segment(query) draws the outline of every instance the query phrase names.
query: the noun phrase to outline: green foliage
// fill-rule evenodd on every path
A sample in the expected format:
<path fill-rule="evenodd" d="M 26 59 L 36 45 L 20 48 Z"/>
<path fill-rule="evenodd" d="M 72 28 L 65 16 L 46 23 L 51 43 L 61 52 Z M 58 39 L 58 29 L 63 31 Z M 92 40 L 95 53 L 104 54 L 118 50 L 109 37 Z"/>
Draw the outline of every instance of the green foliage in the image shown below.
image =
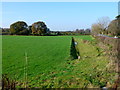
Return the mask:
<path fill-rule="evenodd" d="M 48 29 L 44 22 L 39 22 L 41 21 L 37 22 L 36 22 L 32 24 L 32 34 L 37 35 L 45 35 L 46 34 Z"/>
<path fill-rule="evenodd" d="M 10 30 L 11 34 L 20 35 L 28 35 L 29 34 L 28 29 L 28 28 L 27 24 L 23 21 L 20 21 L 16 22 L 10 25 Z"/>

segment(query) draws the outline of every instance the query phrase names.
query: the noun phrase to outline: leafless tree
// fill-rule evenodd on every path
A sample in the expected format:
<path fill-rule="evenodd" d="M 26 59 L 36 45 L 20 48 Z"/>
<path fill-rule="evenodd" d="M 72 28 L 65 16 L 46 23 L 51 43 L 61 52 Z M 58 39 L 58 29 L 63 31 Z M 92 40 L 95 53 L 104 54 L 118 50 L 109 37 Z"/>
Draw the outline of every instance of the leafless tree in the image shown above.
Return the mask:
<path fill-rule="evenodd" d="M 91 28 L 92 30 L 92 34 L 95 34 L 93 35 L 98 34 L 105 34 L 107 29 L 110 22 L 110 21 L 109 17 L 102 17 L 98 19 L 96 23 L 93 24 Z"/>
<path fill-rule="evenodd" d="M 92 35 L 96 35 L 101 33 L 100 30 L 100 28 L 98 24 L 97 23 L 93 23 L 95 24 L 92 24 L 91 31 L 92 29 Z"/>
<path fill-rule="evenodd" d="M 103 17 L 99 18 L 97 22 L 99 26 L 102 30 L 106 30 L 107 29 L 110 22 L 110 21 L 109 17 Z"/>

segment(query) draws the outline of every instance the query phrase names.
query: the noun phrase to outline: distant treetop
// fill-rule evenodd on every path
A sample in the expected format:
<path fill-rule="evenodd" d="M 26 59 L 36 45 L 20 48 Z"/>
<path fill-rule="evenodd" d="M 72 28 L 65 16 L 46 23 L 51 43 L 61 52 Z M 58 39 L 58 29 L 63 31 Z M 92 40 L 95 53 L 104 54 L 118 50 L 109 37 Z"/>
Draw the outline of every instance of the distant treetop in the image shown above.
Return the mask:
<path fill-rule="evenodd" d="M 120 18 L 120 15 L 119 15 L 115 17 L 118 18 L 116 19 Z"/>

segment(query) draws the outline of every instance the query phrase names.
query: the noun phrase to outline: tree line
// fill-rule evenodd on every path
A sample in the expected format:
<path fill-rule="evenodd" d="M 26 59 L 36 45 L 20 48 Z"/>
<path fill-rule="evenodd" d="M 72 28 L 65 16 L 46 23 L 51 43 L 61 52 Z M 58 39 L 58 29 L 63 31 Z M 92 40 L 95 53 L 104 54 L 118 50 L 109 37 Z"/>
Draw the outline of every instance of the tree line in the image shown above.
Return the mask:
<path fill-rule="evenodd" d="M 97 22 L 93 24 L 91 30 L 92 30 L 92 34 L 93 36 L 96 35 L 101 34 L 111 36 L 120 36 L 120 15 L 116 16 L 116 19 L 115 19 L 111 21 L 110 21 L 108 17 L 105 17 L 99 18 Z"/>
<path fill-rule="evenodd" d="M 60 35 L 90 35 L 91 34 L 91 30 L 89 29 L 75 29 L 77 30 L 69 31 L 50 31 L 51 36 L 52 35 L 57 35 L 55 36 Z"/>
<path fill-rule="evenodd" d="M 66 31 L 68 30 L 64 31 L 50 31 L 50 30 L 44 22 L 40 21 L 36 22 L 29 26 L 28 26 L 26 22 L 22 21 L 18 21 L 10 25 L 10 28 L 2 28 L 2 34 L 5 35 L 33 35 L 44 36 L 48 35 L 52 36 L 65 35 L 90 35 L 91 34 L 91 30 L 89 29 L 84 29 L 86 30 L 82 29 L 78 29 L 71 31 Z"/>
<path fill-rule="evenodd" d="M 2 28 L 2 34 L 5 35 L 9 35 L 7 34 L 12 35 L 38 35 L 42 36 L 49 35 L 53 36 L 64 35 L 88 35 L 92 34 L 93 36 L 96 35 L 101 34 L 111 36 L 120 36 L 120 15 L 116 16 L 116 19 L 111 21 L 111 23 L 108 17 L 103 17 L 98 19 L 96 23 L 92 24 L 91 29 L 78 29 L 71 31 L 50 31 L 50 30 L 44 22 L 40 21 L 36 22 L 29 26 L 28 26 L 26 22 L 22 21 L 18 21 L 10 25 L 10 28 Z"/>
<path fill-rule="evenodd" d="M 46 35 L 49 31 L 49 30 L 44 22 L 39 21 L 32 24 L 32 25 L 29 26 L 25 23 L 27 22 L 22 21 L 18 21 L 10 25 L 10 34 L 13 35 Z"/>

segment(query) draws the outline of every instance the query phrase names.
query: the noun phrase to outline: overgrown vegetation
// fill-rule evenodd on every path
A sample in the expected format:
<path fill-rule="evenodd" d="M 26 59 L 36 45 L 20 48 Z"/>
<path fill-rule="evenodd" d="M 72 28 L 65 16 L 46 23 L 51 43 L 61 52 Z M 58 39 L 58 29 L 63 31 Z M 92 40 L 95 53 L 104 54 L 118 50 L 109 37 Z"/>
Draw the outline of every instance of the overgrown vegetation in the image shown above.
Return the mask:
<path fill-rule="evenodd" d="M 2 90 L 6 90 L 7 88 L 7 90 L 11 89 L 15 89 L 16 88 L 16 84 L 15 80 L 10 80 L 8 76 L 7 78 L 7 75 L 3 74 L 5 75 L 2 75 Z"/>
<path fill-rule="evenodd" d="M 107 37 L 96 37 L 96 38 L 99 42 L 98 46 L 104 49 L 105 52 L 106 50 L 106 55 L 109 56 L 110 66 L 112 66 L 108 69 L 112 70 L 111 73 L 114 73 L 115 71 L 116 75 L 116 79 L 114 83 L 115 83 L 115 87 L 118 88 L 116 87 L 120 87 L 120 73 L 119 75 L 120 69 L 120 56 L 119 58 L 120 54 L 120 39 L 118 39 Z"/>
<path fill-rule="evenodd" d="M 113 83 L 114 85 L 115 77 L 116 73 L 111 71 L 110 69 L 111 65 L 110 67 L 110 61 L 108 55 L 104 54 L 107 52 L 103 50 L 105 49 L 104 48 L 100 48 L 99 45 L 98 47 L 96 41 L 92 41 L 92 43 L 88 41 L 84 40 L 76 39 L 77 42 L 78 40 L 78 47 L 77 47 L 80 52 L 81 60 L 82 61 L 83 59 L 83 62 L 88 61 L 85 63 L 87 63 L 86 65 L 85 72 L 89 73 L 88 74 L 87 78 L 88 76 L 89 78 L 89 74 L 91 74 L 93 74 L 93 76 L 91 79 L 93 82 L 91 82 L 95 85 L 97 84 L 101 87 L 105 86 L 108 87 L 112 87 Z M 94 77 L 94 74 L 96 75 Z M 90 76 L 92 77 L 92 76 L 92 75 Z M 87 65 L 88 64 L 90 65 Z M 95 77 L 97 77 L 95 78 L 94 78 Z"/>

